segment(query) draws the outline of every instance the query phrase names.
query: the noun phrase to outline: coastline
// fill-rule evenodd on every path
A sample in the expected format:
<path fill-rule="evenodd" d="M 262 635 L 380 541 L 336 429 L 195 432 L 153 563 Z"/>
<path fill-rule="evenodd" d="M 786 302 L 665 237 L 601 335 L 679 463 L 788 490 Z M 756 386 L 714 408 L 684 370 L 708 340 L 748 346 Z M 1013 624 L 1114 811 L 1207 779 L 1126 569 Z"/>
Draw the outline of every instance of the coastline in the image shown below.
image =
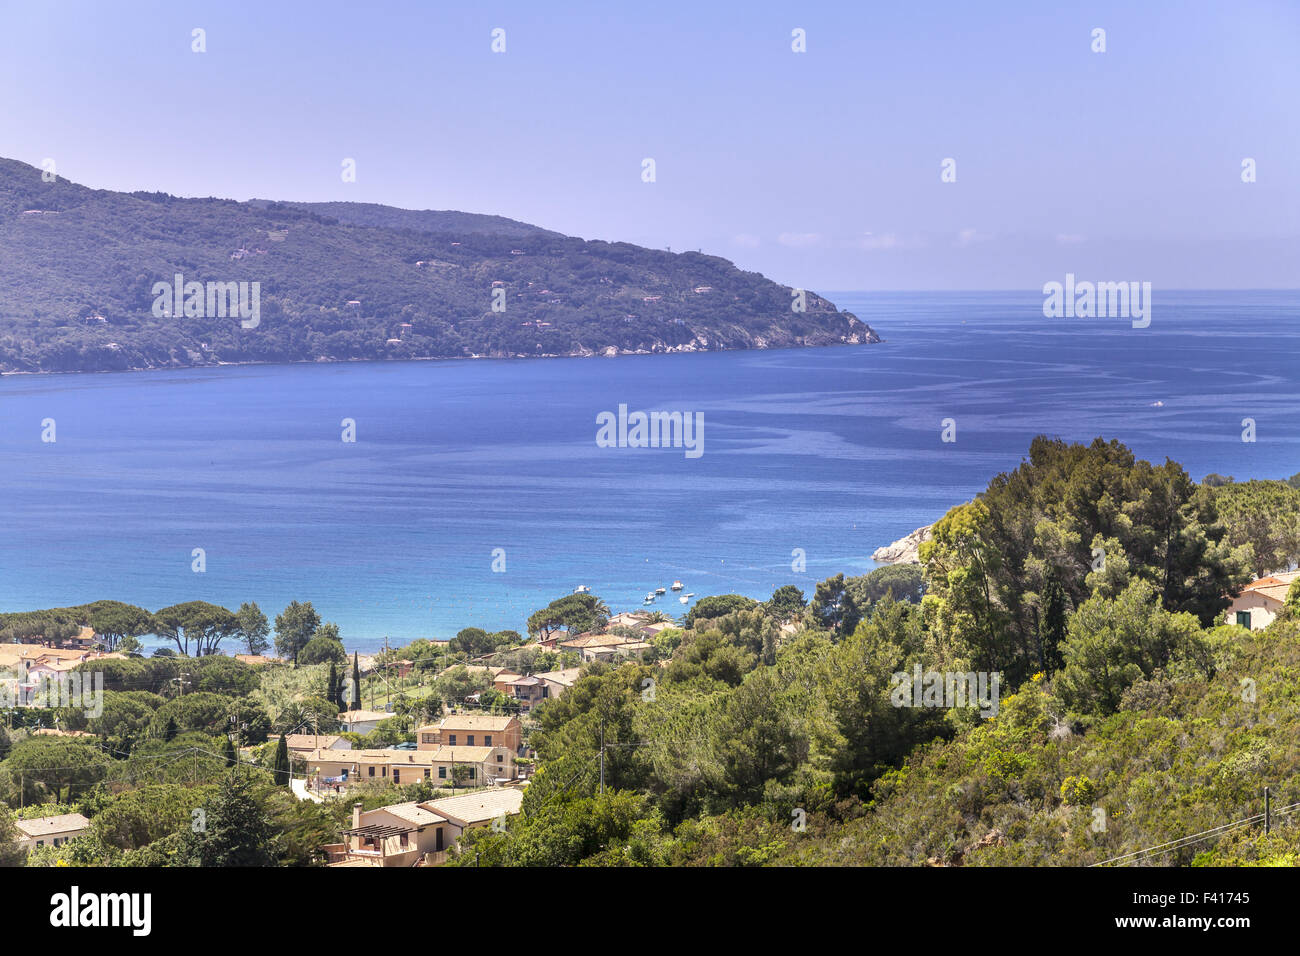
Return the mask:
<path fill-rule="evenodd" d="M 267 361 L 216 362 L 198 365 L 158 365 L 117 369 L 87 369 L 30 371 L 24 370 L 0 371 L 0 377 L 72 375 L 109 375 L 238 367 L 284 367 L 334 365 L 378 365 L 435 362 L 529 362 L 568 358 L 607 359 L 751 352 L 799 352 L 817 349 L 849 348 L 885 344 L 888 340 L 881 338 L 872 329 L 873 340 L 858 342 L 831 342 L 820 344 L 768 346 L 756 346 L 744 348 L 696 348 L 666 349 L 661 351 L 612 349 L 533 355 L 495 355 L 427 356 L 383 358 L 336 358 L 271 362 Z"/>

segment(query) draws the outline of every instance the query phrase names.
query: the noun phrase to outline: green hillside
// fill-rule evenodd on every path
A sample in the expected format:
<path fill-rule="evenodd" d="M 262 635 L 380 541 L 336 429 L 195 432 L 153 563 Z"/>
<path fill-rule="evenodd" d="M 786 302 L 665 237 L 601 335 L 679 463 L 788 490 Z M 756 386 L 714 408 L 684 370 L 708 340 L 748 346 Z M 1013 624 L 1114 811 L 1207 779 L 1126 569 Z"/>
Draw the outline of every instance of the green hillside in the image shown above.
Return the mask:
<path fill-rule="evenodd" d="M 241 202 L 89 189 L 62 179 L 43 183 L 40 170 L 12 160 L 0 160 L 0 371 L 80 371 L 261 362 L 574 355 L 827 345 L 878 341 L 871 328 L 810 291 L 804 312 L 793 312 L 791 290 L 718 257 L 573 238 L 503 218 L 455 212 L 412 211 L 367 204 Z M 187 283 L 258 282 L 261 322 L 252 329 L 229 317 L 155 315 L 155 282 L 171 282 L 179 272 Z"/>

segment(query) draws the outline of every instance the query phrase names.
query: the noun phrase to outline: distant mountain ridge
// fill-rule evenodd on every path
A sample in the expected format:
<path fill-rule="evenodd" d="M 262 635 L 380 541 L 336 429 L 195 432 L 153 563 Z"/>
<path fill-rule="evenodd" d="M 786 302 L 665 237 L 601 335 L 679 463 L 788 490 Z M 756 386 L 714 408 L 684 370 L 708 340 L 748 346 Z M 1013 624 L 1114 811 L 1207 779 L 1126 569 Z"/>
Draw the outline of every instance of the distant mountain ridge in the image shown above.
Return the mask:
<path fill-rule="evenodd" d="M 163 193 L 99 191 L 60 178 L 46 183 L 39 168 L 0 158 L 0 372 L 98 371 L 238 363 L 475 357 L 536 357 L 859 344 L 880 341 L 871 327 L 812 292 L 803 293 L 804 311 L 792 309 L 796 292 L 719 257 L 690 252 L 677 254 L 620 243 L 584 240 L 502 217 L 452 211 L 412 210 L 350 202 L 294 203 L 175 197 Z M 258 293 L 258 321 L 243 323 L 232 314 L 214 314 L 211 287 L 250 286 Z M 193 313 L 158 288 L 178 277 L 209 289 Z"/>

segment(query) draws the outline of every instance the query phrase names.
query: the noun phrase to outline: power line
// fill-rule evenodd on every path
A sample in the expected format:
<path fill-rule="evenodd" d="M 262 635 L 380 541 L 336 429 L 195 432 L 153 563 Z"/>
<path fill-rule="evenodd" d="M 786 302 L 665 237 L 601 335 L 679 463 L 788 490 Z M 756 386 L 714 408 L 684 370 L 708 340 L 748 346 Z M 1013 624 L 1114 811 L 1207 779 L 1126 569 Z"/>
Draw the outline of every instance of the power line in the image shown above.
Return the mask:
<path fill-rule="evenodd" d="M 1164 843 L 1145 848 L 1092 864 L 1093 867 L 1121 863 L 1127 864 L 1156 855 L 1163 855 L 1209 839 L 1220 837 L 1243 827 L 1257 823 L 1267 818 L 1265 813 L 1258 813 L 1221 826 L 1201 831 Z M 1300 802 L 1288 806 L 1272 810 L 1269 815 L 1290 812 L 1300 807 Z"/>

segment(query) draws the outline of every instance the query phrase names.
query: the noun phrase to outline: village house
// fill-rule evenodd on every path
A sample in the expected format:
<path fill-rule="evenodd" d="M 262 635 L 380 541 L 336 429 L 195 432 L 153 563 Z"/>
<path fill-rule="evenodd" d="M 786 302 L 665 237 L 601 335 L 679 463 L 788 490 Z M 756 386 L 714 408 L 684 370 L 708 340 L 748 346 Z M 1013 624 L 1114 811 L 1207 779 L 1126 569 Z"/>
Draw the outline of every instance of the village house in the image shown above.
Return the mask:
<path fill-rule="evenodd" d="M 445 861 L 446 853 L 468 829 L 504 823 L 506 818 L 519 813 L 524 792 L 517 788 L 500 788 L 430 801 L 404 803 L 363 812 L 360 803 L 354 804 L 351 827 L 342 832 L 343 842 L 324 846 L 329 866 L 361 866 L 404 867 L 439 864 Z"/>
<path fill-rule="evenodd" d="M 441 747 L 502 747 L 516 755 L 522 743 L 522 728 L 519 719 L 509 715 L 449 714 L 440 723 L 421 726 L 416 731 L 417 747 L 422 750 L 435 749 Z"/>
<path fill-rule="evenodd" d="M 538 704 L 549 696 L 547 684 L 537 676 L 520 676 L 508 682 L 504 692 L 519 703 L 521 713 L 527 714 Z"/>
<path fill-rule="evenodd" d="M 309 789 L 327 791 L 334 787 L 342 788 L 360 783 L 380 783 L 403 786 L 425 780 L 440 786 L 475 787 L 490 785 L 516 777 L 515 754 L 503 746 L 456 746 L 449 745 L 421 750 L 376 749 L 364 750 L 319 749 L 304 754 Z"/>
<path fill-rule="evenodd" d="M 1267 575 L 1250 582 L 1231 602 L 1225 614 L 1225 623 L 1239 625 L 1252 630 L 1261 630 L 1273 622 L 1284 605 L 1287 593 L 1291 585 L 1300 575 L 1300 570 Z"/>
<path fill-rule="evenodd" d="M 17 846 L 28 852 L 34 848 L 47 845 L 59 846 L 76 837 L 82 836 L 89 830 L 90 821 L 80 813 L 71 813 L 21 820 L 16 820 L 14 824 L 18 832 Z"/>
<path fill-rule="evenodd" d="M 574 667 L 555 671 L 538 673 L 534 676 L 544 683 L 546 697 L 559 697 L 575 683 L 580 675 L 581 667 Z"/>
<path fill-rule="evenodd" d="M 640 658 L 652 645 L 642 640 L 627 635 L 603 633 L 605 634 L 584 634 L 559 644 L 559 650 L 578 653 L 582 662 L 600 661 L 611 662 L 632 657 Z"/>
<path fill-rule="evenodd" d="M 42 644 L 23 643 L 19 644 L 0 644 L 0 676 L 16 683 L 16 692 L 11 695 L 15 706 L 31 706 L 43 682 L 62 679 L 84 663 L 108 659 L 124 659 L 125 655 L 117 653 L 106 653 L 90 648 L 66 647 L 53 647 Z"/>
<path fill-rule="evenodd" d="M 375 729 L 379 722 L 394 717 L 393 713 L 386 711 L 376 711 L 359 709 L 345 712 L 337 715 L 344 731 L 363 735 L 369 733 Z"/>
<path fill-rule="evenodd" d="M 300 734 L 296 733 L 286 735 L 286 746 L 290 753 L 306 755 L 316 751 L 331 750 L 348 751 L 352 750 L 352 742 L 338 735 L 320 734 Z"/>

